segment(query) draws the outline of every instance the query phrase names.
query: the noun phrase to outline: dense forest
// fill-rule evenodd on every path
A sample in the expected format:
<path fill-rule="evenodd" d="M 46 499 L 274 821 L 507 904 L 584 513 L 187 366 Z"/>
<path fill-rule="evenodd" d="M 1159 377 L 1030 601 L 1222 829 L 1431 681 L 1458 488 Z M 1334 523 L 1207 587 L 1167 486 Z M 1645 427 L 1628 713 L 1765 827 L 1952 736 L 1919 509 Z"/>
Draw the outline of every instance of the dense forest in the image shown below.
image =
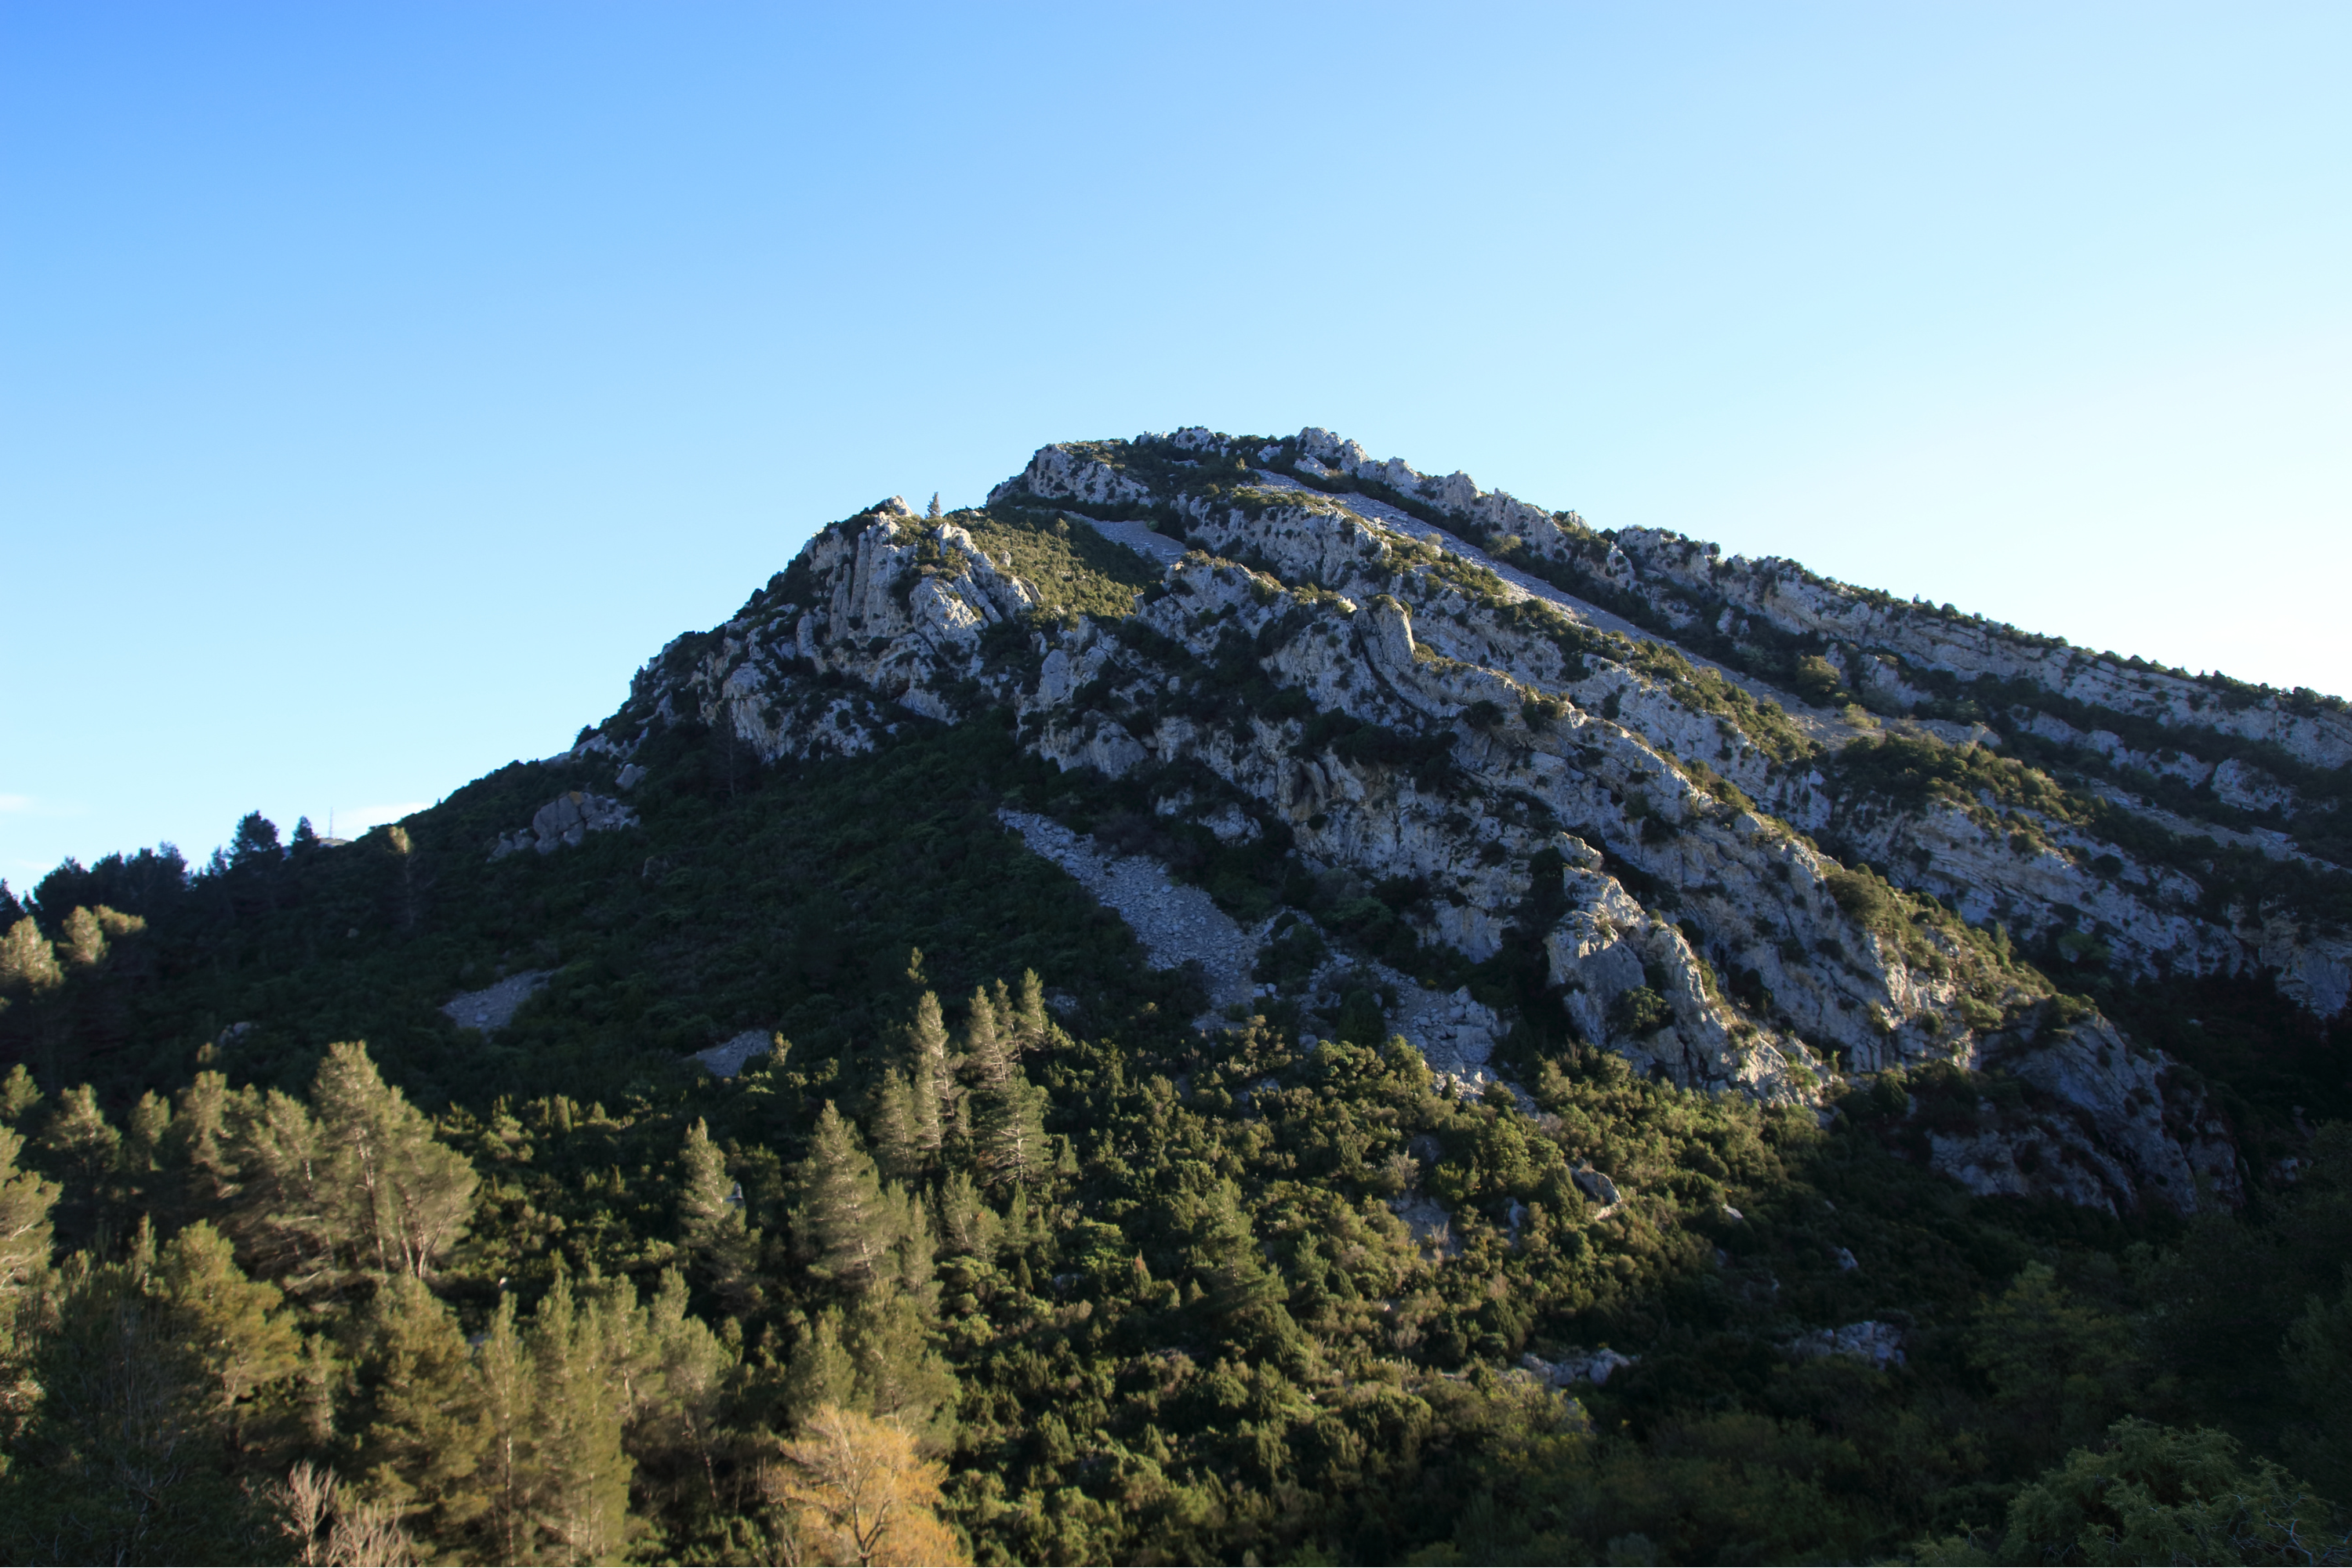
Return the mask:
<path fill-rule="evenodd" d="M 1374 990 L 1312 1046 L 1279 1011 L 1198 1031 L 1199 977 L 1147 968 L 1128 930 L 994 819 L 1012 802 L 1110 837 L 1152 830 L 1121 784 L 1027 758 L 1002 727 L 913 723 L 872 756 L 751 769 L 720 738 L 682 724 L 640 752 L 639 826 L 545 856 L 484 851 L 575 777 L 565 761 L 514 765 L 350 845 L 247 817 L 229 848 L 193 869 L 168 848 L 61 868 L 1 909 L 0 1093 L 0 1552 L 10 1561 L 1281 1562 L 2347 1561 L 2352 1458 L 2352 1129 L 2319 1121 L 2240 1209 L 2180 1220 L 1969 1194 L 1918 1160 L 1921 1139 L 2016 1086 L 1939 1068 L 1882 1076 L 1823 1113 L 1636 1080 L 1612 1054 L 1525 1026 L 1506 1048 L 1533 1101 L 1453 1094 L 1385 1026 Z M 2262 1095 L 2324 1114 L 2346 1095 L 2341 1041 L 2256 984 L 2216 981 L 2166 993 L 2265 1053 Z M 544 982 L 505 1028 L 465 1029 L 440 1009 L 451 995 L 526 973 Z M 770 1049 L 723 1079 L 687 1058 L 746 1014 L 777 1020 Z M 1420 1197 L 1451 1214 L 1442 1232 L 1400 1217 Z"/>

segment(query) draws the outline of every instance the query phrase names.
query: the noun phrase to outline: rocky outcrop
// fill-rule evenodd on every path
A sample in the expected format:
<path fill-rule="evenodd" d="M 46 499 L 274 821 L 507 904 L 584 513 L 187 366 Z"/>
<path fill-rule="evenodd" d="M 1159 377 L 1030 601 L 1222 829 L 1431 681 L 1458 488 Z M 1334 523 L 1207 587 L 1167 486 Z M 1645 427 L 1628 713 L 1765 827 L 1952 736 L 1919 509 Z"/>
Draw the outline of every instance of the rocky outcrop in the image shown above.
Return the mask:
<path fill-rule="evenodd" d="M 537 811 L 528 827 L 499 837 L 489 853 L 492 861 L 528 848 L 546 856 L 563 847 L 578 847 L 589 833 L 613 831 L 637 826 L 639 818 L 618 800 L 576 790 L 565 793 Z"/>
<path fill-rule="evenodd" d="M 2130 972 L 2271 970 L 2318 1012 L 2341 1010 L 2352 974 L 2342 936 L 2266 907 L 2218 916 L 2197 873 L 2104 843 L 2094 813 L 1947 791 L 1883 799 L 1850 781 L 1839 748 L 1886 732 L 1931 749 L 2003 744 L 1990 725 L 1813 710 L 1754 676 L 1685 650 L 1499 559 L 1505 554 L 1700 637 L 1836 637 L 1837 670 L 1885 708 L 1928 701 L 1947 676 L 2043 681 L 2053 703 L 2135 703 L 2117 718 L 2265 738 L 2315 764 L 2335 754 L 2328 709 L 2238 703 L 2230 731 L 2186 687 L 1990 629 L 1637 530 L 1609 536 L 1453 474 L 1438 479 L 1316 428 L 1271 443 L 1190 429 L 1135 442 L 1049 446 L 992 495 L 989 518 L 921 520 L 895 500 L 827 529 L 736 618 L 650 664 L 603 743 L 623 757 L 648 726 L 695 719 L 770 760 L 863 752 L 912 721 L 955 723 L 991 710 L 1040 758 L 1145 783 L 1157 818 L 1297 858 L 1303 871 L 1368 896 L 1377 883 L 1413 936 L 1479 963 L 1531 943 L 1549 984 L 1547 1025 L 1608 1047 L 1651 1077 L 1782 1103 L 1818 1102 L 1842 1079 L 1928 1063 L 1999 1068 L 2031 1088 L 2030 1103 L 1937 1131 L 1924 1154 L 1976 1191 L 2050 1194 L 2111 1209 L 2231 1201 L 2239 1183 L 2227 1130 L 2185 1078 L 2095 1017 L 2054 1024 L 2050 982 L 1989 933 L 1992 923 Z M 1220 948 L 1221 1001 L 1285 1003 L 1324 1028 L 1351 985 L 1385 988 L 1397 1026 L 1444 1071 L 1475 1085 L 1509 1022 L 1464 993 L 1430 993 L 1319 928 L 1336 957 L 1267 991 Z M 977 542 L 997 526 L 1080 528 L 1097 512 L 1157 578 L 1123 618 L 1044 614 L 1047 593 Z M 2022 731 L 2096 748 L 2105 764 L 2146 768 L 2279 817 L 2323 815 L 2301 786 L 2238 756 L 2214 763 L 2036 710 L 2013 714 Z M 1294 910 L 1234 939 L 1254 946 L 1301 926 Z"/>

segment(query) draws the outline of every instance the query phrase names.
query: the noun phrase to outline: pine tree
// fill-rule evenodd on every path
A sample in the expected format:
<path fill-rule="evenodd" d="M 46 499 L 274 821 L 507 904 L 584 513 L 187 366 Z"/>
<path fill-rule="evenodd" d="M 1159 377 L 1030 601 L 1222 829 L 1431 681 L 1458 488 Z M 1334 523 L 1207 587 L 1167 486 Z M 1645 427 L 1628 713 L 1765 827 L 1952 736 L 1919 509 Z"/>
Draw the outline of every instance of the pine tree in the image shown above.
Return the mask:
<path fill-rule="evenodd" d="M 370 1302 L 362 1325 L 365 1347 L 358 1357 L 360 1462 L 367 1493 L 393 1507 L 426 1548 L 446 1550 L 479 1518 L 490 1500 L 477 1482 L 492 1431 L 464 1333 L 454 1313 L 415 1276 L 391 1277 Z"/>
<path fill-rule="evenodd" d="M 952 1410 L 960 1390 L 957 1379 L 936 1347 L 932 1325 L 918 1302 L 901 1291 L 887 1289 L 876 1292 L 852 1310 L 846 1324 L 858 1408 L 920 1436 L 943 1452 L 952 1434 Z"/>
<path fill-rule="evenodd" d="M 1013 1011 L 1013 1027 L 1020 1050 L 1026 1051 L 1038 1049 L 1047 1042 L 1050 1020 L 1040 980 L 1034 969 L 1024 969 Z"/>
<path fill-rule="evenodd" d="M 703 1321 L 690 1314 L 685 1278 L 676 1268 L 665 1269 L 653 1300 L 643 1310 L 635 1358 L 640 1370 L 634 1384 L 628 1446 L 642 1475 L 651 1462 L 665 1457 L 688 1472 L 710 1504 L 719 1503 L 718 1468 L 729 1437 L 719 1420 L 736 1358 Z"/>
<path fill-rule="evenodd" d="M 226 1205 L 224 1223 L 257 1273 L 299 1292 L 333 1279 L 339 1268 L 336 1245 L 351 1199 L 334 1188 L 331 1152 L 317 1121 L 304 1103 L 275 1089 L 257 1094 L 249 1088 L 226 1097 L 223 1108 L 227 1134 L 221 1148 L 222 1168 L 235 1178 L 219 1183 Z M 200 1099 L 194 1106 L 184 1105 L 181 1125 L 198 1121 L 209 1108 Z"/>
<path fill-rule="evenodd" d="M 935 520 L 944 515 L 940 493 L 935 491 L 928 505 L 927 517 Z"/>
<path fill-rule="evenodd" d="M 250 1441 L 247 1404 L 260 1388 L 291 1378 L 301 1363 L 301 1342 L 282 1305 L 282 1293 L 273 1284 L 248 1279 L 234 1260 L 231 1243 L 206 1223 L 198 1220 L 160 1248 L 155 1274 L 159 1294 L 171 1309 L 173 1330 L 185 1352 L 204 1368 L 211 1403 L 231 1454 L 243 1451 Z"/>
<path fill-rule="evenodd" d="M 119 1219 L 121 1139 L 97 1104 L 94 1089 L 87 1083 L 64 1091 L 41 1132 L 40 1145 L 50 1157 L 47 1163 L 64 1178 L 65 1194 L 59 1215 L 69 1239 L 86 1238 Z"/>
<path fill-rule="evenodd" d="M 58 987 L 65 978 L 51 945 L 31 916 L 24 916 L 10 926 L 5 937 L 0 937 L 0 996 L 21 989 L 37 994 Z"/>
<path fill-rule="evenodd" d="M 44 1097 L 26 1066 L 20 1062 L 12 1067 L 5 1080 L 0 1080 L 0 1122 L 12 1126 L 21 1126 L 29 1113 L 38 1105 Z"/>
<path fill-rule="evenodd" d="M 688 1129 L 681 1150 L 678 1207 L 681 1238 L 698 1272 L 723 1296 L 740 1297 L 751 1263 L 751 1247 L 739 1185 L 728 1175 L 722 1153 L 709 1138 L 706 1123 L 698 1118 Z"/>
<path fill-rule="evenodd" d="M 256 810 L 240 819 L 229 849 L 229 864 L 236 868 L 275 866 L 283 858 L 278 827 Z"/>
<path fill-rule="evenodd" d="M 218 1383 L 157 1279 L 152 1234 L 142 1227 L 124 1262 L 100 1264 L 79 1253 L 53 1276 L 31 1308 L 44 1331 L 32 1346 L 30 1383 L 40 1391 L 23 1429 L 10 1441 L 8 1471 L 0 1480 L 0 1538 L 29 1557 L 53 1562 L 265 1561 L 268 1523 L 226 1456 Z"/>
<path fill-rule="evenodd" d="M 967 1026 L 965 1072 L 970 1082 L 969 1134 L 973 1166 L 982 1184 L 992 1189 L 1025 1183 L 1041 1172 L 1045 1156 L 1043 1126 L 1045 1095 L 1029 1083 L 999 1022 L 1000 1007 L 984 987 L 974 994 Z M 1013 1015 L 1015 1006 L 1008 1000 L 1001 1011 Z"/>
<path fill-rule="evenodd" d="M 97 916 L 88 908 L 75 907 L 65 919 L 56 952 L 68 968 L 92 969 L 105 958 L 108 949 L 107 935 Z"/>
<path fill-rule="evenodd" d="M 796 1212 L 794 1229 L 803 1254 L 812 1259 L 811 1271 L 852 1296 L 864 1294 L 880 1278 L 895 1238 L 890 1233 L 891 1211 L 873 1160 L 860 1145 L 854 1130 L 829 1101 L 818 1118 L 809 1156 L 800 1170 L 801 1202 Z"/>
<path fill-rule="evenodd" d="M 8 1296 L 47 1269 L 52 1246 L 51 1212 L 62 1191 L 58 1184 L 44 1179 L 38 1173 L 20 1169 L 17 1163 L 24 1139 L 12 1128 L 0 1125 L 0 1313 L 5 1313 Z"/>
<path fill-rule="evenodd" d="M 474 1396 L 482 1414 L 485 1458 L 470 1503 L 478 1503 L 478 1532 L 488 1550 L 477 1555 L 502 1563 L 530 1563 L 538 1554 L 531 1486 L 532 1437 L 536 1416 L 536 1387 L 528 1347 L 518 1329 L 512 1296 L 502 1293 L 499 1309 L 472 1359 Z"/>
<path fill-rule="evenodd" d="M 535 1398 L 530 1471 L 538 1514 L 572 1562 L 599 1562 L 615 1555 L 628 1537 L 627 1502 L 633 1466 L 622 1445 L 624 1397 L 614 1386 L 616 1370 L 604 1301 L 578 1301 L 569 1275 L 559 1272 L 553 1289 L 541 1300 L 532 1317 L 528 1341 Z"/>
<path fill-rule="evenodd" d="M 189 1169 L 199 1205 L 225 1205 L 234 1189 L 235 1169 L 230 1152 L 229 1113 L 233 1101 L 225 1076 L 215 1070 L 201 1070 L 191 1084 L 180 1091 L 166 1142 L 171 1158 Z"/>
<path fill-rule="evenodd" d="M 940 1184 L 936 1203 L 939 1218 L 939 1250 L 950 1257 L 992 1259 L 1002 1228 L 1001 1217 L 989 1206 L 968 1171 L 951 1171 Z"/>
<path fill-rule="evenodd" d="M 479 1177 L 465 1156 L 437 1141 L 431 1123 L 396 1089 L 385 1084 L 361 1044 L 332 1045 L 314 1080 L 312 1098 L 331 1152 L 335 1192 L 342 1200 L 335 1217 L 336 1241 L 353 1251 L 356 1266 L 383 1274 L 404 1272 L 423 1278 L 437 1258 L 454 1245 L 471 1215 Z"/>
<path fill-rule="evenodd" d="M 920 996 L 908 1035 L 910 1110 L 918 1147 L 927 1166 L 937 1163 L 945 1147 L 947 1110 L 943 1103 L 950 1092 L 951 1079 L 948 1059 L 949 1037 L 937 995 L 927 989 Z"/>
<path fill-rule="evenodd" d="M 892 1181 L 905 1183 L 919 1179 L 925 1166 L 913 1096 L 907 1075 L 895 1068 L 887 1069 L 877 1093 L 876 1106 L 871 1124 L 874 1151 L 882 1173 Z"/>

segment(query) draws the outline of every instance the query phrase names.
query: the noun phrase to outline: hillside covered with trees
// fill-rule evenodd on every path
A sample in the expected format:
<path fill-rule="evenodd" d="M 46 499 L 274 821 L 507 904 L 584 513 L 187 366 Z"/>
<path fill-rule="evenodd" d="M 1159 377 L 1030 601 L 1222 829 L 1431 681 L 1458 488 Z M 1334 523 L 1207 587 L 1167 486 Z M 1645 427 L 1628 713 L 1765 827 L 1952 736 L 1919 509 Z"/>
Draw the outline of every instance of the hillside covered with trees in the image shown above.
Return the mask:
<path fill-rule="evenodd" d="M 1302 851 L 1341 807 L 1286 826 L 1203 764 L 1094 766 L 1041 742 L 1037 721 L 975 697 L 998 677 L 1045 682 L 1048 637 L 1098 620 L 1178 668 L 1175 639 L 1119 617 L 1160 590 L 1150 563 L 1053 510 L 1004 503 L 957 524 L 1003 574 L 1060 590 L 974 640 L 974 674 L 944 718 L 903 705 L 834 750 L 754 745 L 788 726 L 756 705 L 592 729 L 562 757 L 510 765 L 348 845 L 247 816 L 225 851 L 193 868 L 167 847 L 58 868 L 0 910 L 0 1557 L 9 1562 L 2347 1562 L 2352 1552 L 2352 1129 L 2343 1030 L 2261 972 L 2131 972 L 2121 936 L 2095 957 L 1923 893 L 1919 862 L 1874 863 L 1852 822 L 1785 843 L 1827 868 L 1822 917 L 1877 933 L 1788 955 L 1790 969 L 1909 952 L 1953 996 L 1884 1037 L 1943 1042 L 1864 1071 L 1748 968 L 1708 962 L 1712 909 L 1641 858 L 1770 806 L 1687 748 L 1592 861 L 1691 958 L 1692 988 L 1638 965 L 1600 1029 L 1584 1028 L 1545 955 L 1576 845 L 1465 865 L 1523 879 L 1479 957 L 1441 943 L 1447 889 Z M 2163 1045 L 2241 1154 L 2232 1201 L 2073 1202 L 2044 1184 L 1979 1192 L 1937 1165 L 1940 1150 L 2074 1115 L 2035 1080 L 1948 1048 L 1957 1029 L 2024 1052 L 2093 1022 Z M 1568 696 L 1450 710 L 1424 733 L 1305 706 L 1269 631 L 1156 689 L 1097 664 L 1089 734 L 1252 726 L 1440 796 L 1498 733 L 1554 733 L 1580 711 Z M 1003 823 L 1027 811 L 1157 863 L 1266 931 L 1253 1004 L 1215 1010 L 1202 973 L 1152 966 L 1131 930 Z M 1772 775 L 1924 800 L 2084 790 L 2083 780 L 1917 735 L 1868 733 L 1835 755 L 1781 714 L 1620 643 L 1570 651 L 1643 660 L 1778 746 Z M 1802 1092 L 1681 1081 L 1636 1049 L 1701 1006 L 1781 1031 Z M 1393 1026 L 1403 978 L 1468 995 L 1512 1021 L 1483 1081 L 1439 1073 Z M 517 849 L 521 824 L 620 787 L 603 827 Z M 806 713 L 849 712 L 872 693 L 803 659 Z M 723 645 L 719 633 L 676 644 L 642 676 L 637 701 Z M 1280 637 L 1325 638 L 1249 568 Z M 500 1021 L 452 1003 L 510 984 L 528 999 Z M 1405 664 L 1467 683 L 1467 660 L 1407 645 Z M 694 1057 L 753 1031 L 748 1061 L 722 1075 Z M 1251 837 L 1203 826 L 1208 805 L 1250 809 Z M 814 595 L 796 564 L 753 607 Z M 930 574 L 981 570 L 931 535 Z"/>

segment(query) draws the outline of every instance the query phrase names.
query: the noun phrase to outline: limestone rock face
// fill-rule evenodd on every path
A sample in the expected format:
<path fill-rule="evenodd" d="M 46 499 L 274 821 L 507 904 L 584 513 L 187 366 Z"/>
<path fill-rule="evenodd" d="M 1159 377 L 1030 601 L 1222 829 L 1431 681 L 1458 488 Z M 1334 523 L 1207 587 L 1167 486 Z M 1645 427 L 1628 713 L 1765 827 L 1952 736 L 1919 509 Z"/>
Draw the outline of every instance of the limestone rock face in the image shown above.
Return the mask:
<path fill-rule="evenodd" d="M 574 790 L 559 796 L 536 812 L 529 827 L 501 837 L 489 854 L 493 860 L 529 847 L 544 856 L 564 847 L 578 847 L 590 832 L 607 832 L 637 826 L 639 818 L 618 800 Z"/>
<path fill-rule="evenodd" d="M 2234 1202 L 2240 1177 L 2228 1128 L 2171 1063 L 2055 996 L 2073 963 L 2123 975 L 2265 973 L 2317 1015 L 2341 1013 L 2352 990 L 2352 936 L 2268 898 L 2220 898 L 2210 859 L 2153 852 L 2148 829 L 2336 876 L 2320 838 L 2342 798 L 2324 771 L 2352 763 L 2352 717 L 2331 700 L 2235 688 L 2084 651 L 1647 530 L 1597 533 L 1580 519 L 1371 454 L 1327 430 L 1245 442 L 1196 427 L 1131 441 L 1049 445 L 990 496 L 991 515 L 1087 527 L 1136 549 L 1155 584 L 1123 618 L 1047 614 L 1052 584 L 1026 581 L 954 519 L 919 520 L 897 498 L 825 530 L 732 621 L 666 648 L 590 747 L 625 756 L 651 726 L 700 721 L 767 760 L 865 752 L 912 722 L 961 723 L 985 711 L 1058 767 L 1145 781 L 1156 820 L 1229 846 L 1257 845 L 1360 900 L 1379 887 L 1411 935 L 1482 963 L 1521 942 L 1549 981 L 1544 1026 L 1613 1049 L 1639 1072 L 1692 1088 L 1816 1104 L 1842 1080 L 1936 1063 L 2006 1074 L 2032 1091 L 1920 1138 L 1932 1163 L 1977 1191 L 2049 1194 L 2110 1210 Z M 1511 1025 L 1463 994 L 1396 1022 L 1436 1060 L 1476 1070 Z M 2080 763 L 2079 777 L 2003 796 L 1958 779 L 2001 780 L 2008 738 Z M 1894 784 L 1847 764 L 1901 746 L 1916 767 Z M 1294 996 L 1313 1021 L 1337 1006 L 1324 965 Z M 1792 672 L 1843 707 L 1812 705 L 1758 670 Z"/>

